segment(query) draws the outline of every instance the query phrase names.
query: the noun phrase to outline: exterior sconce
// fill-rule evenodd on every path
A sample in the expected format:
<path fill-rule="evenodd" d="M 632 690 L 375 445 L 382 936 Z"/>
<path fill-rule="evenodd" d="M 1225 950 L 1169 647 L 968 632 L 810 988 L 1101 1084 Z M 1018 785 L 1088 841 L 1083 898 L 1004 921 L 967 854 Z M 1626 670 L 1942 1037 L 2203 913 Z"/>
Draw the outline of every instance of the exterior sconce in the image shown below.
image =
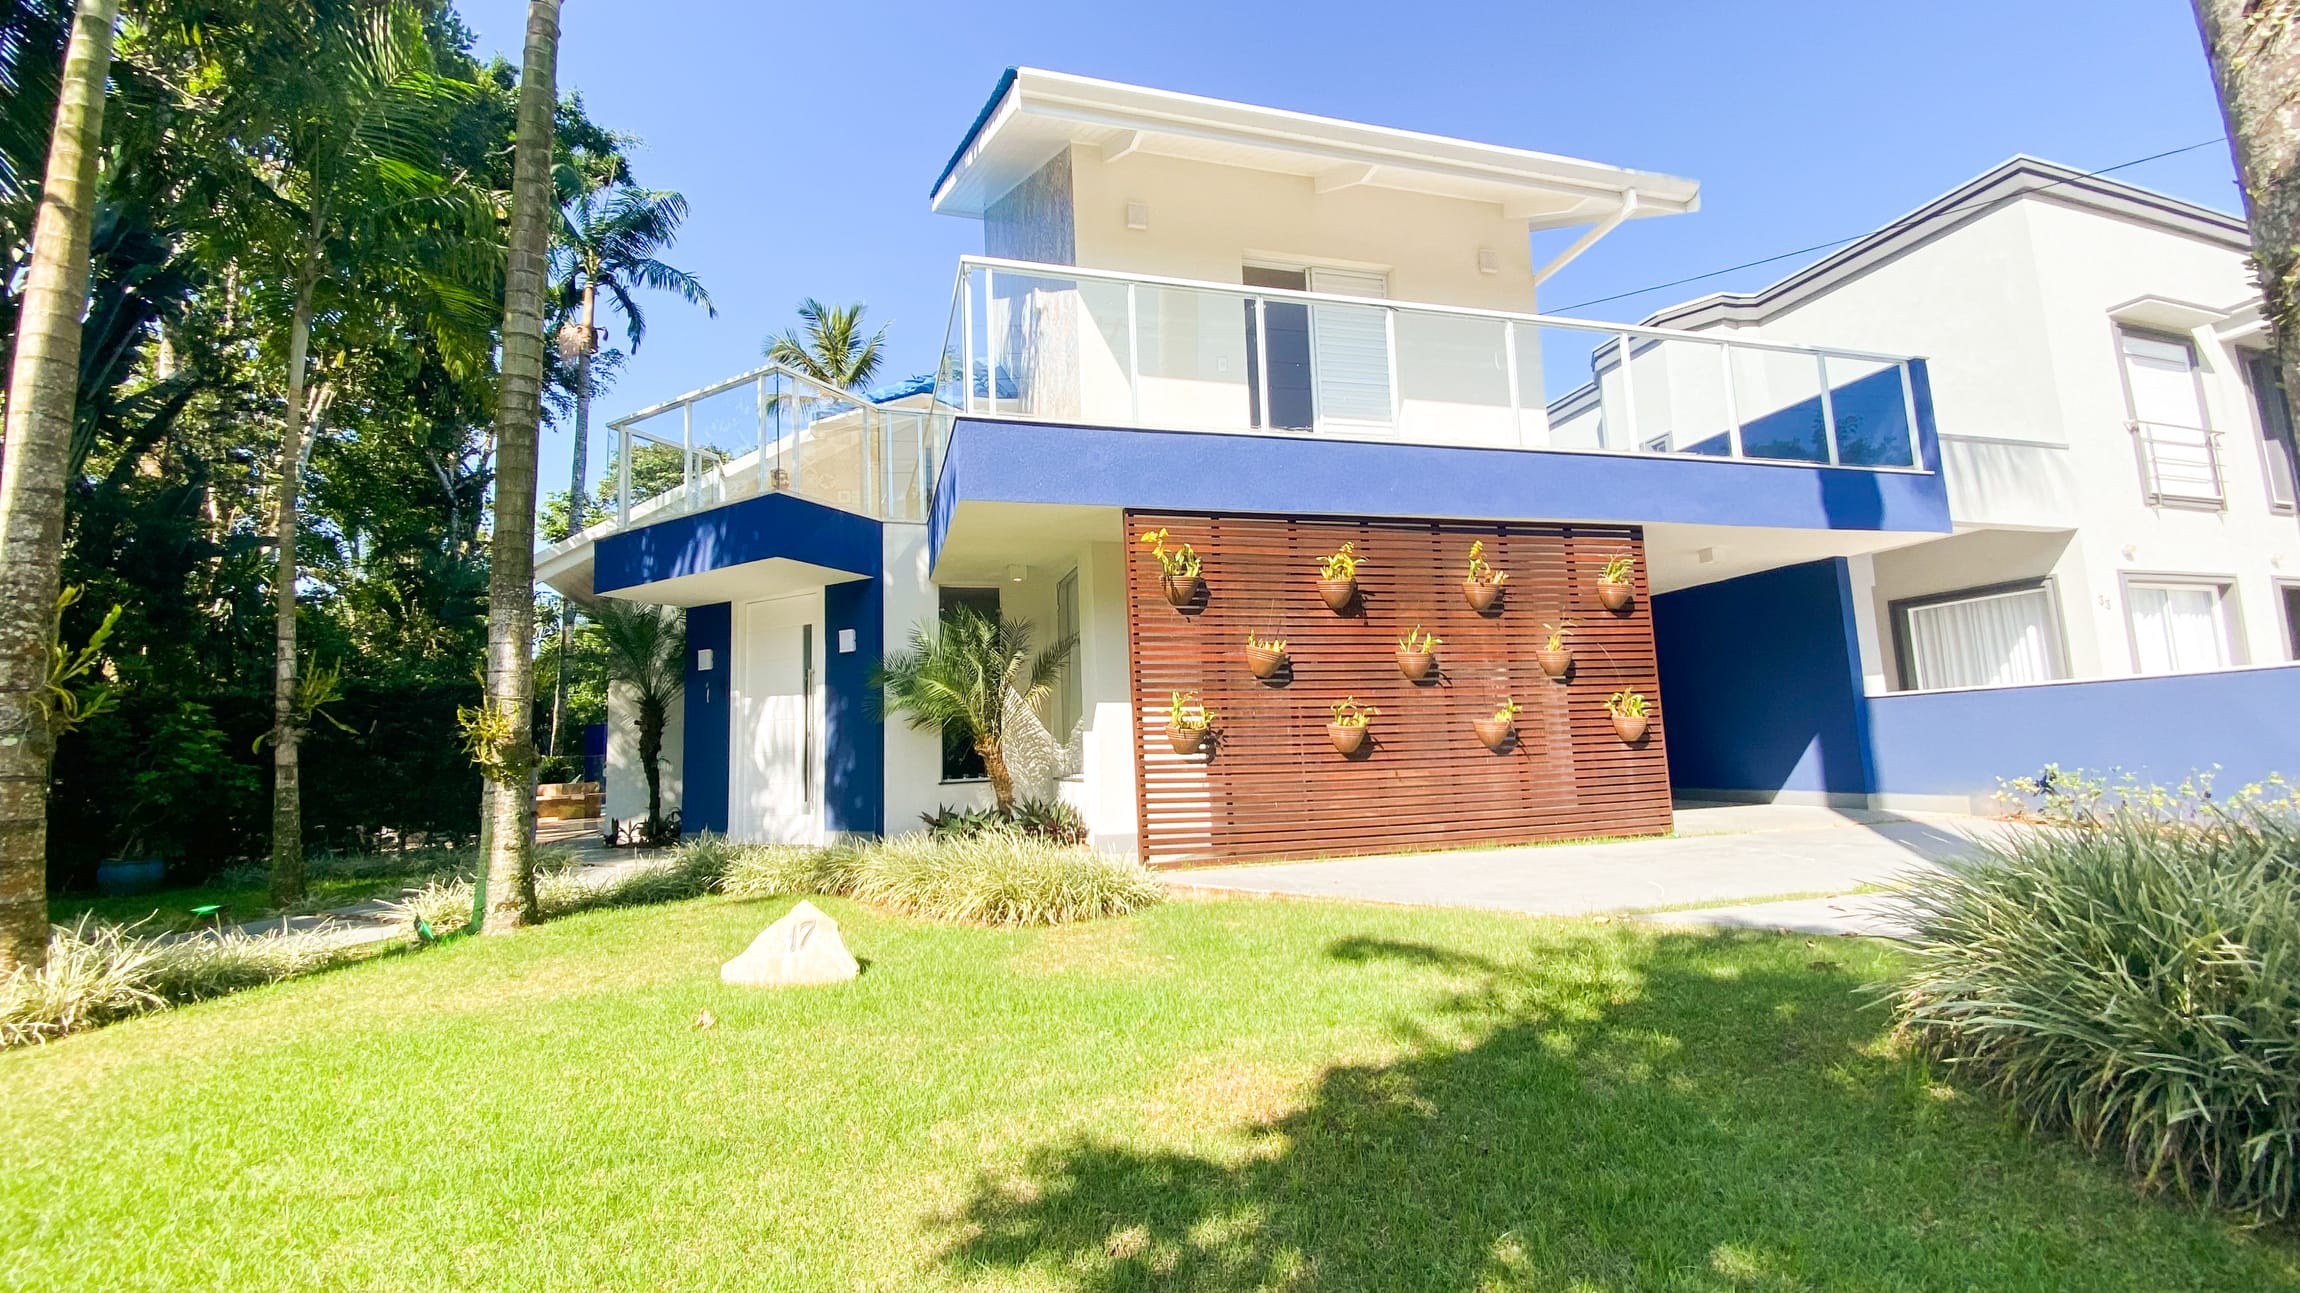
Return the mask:
<path fill-rule="evenodd" d="M 1142 231 L 1148 228 L 1149 215 L 1147 203 L 1139 200 L 1130 200 L 1125 207 L 1126 227 L 1131 230 Z"/>
<path fill-rule="evenodd" d="M 1480 274 L 1491 275 L 1499 274 L 1500 266 L 1498 251 L 1491 248 L 1480 248 L 1477 252 L 1477 267 Z"/>

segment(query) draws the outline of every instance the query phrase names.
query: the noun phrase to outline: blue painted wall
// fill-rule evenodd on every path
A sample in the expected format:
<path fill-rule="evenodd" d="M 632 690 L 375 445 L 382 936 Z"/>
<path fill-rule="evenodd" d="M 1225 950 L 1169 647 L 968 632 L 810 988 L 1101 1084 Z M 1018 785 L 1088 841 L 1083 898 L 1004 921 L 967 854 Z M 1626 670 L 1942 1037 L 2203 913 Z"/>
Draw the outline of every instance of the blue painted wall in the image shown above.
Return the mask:
<path fill-rule="evenodd" d="M 2219 768 L 2217 782 L 2226 789 L 2278 774 L 2300 780 L 2300 732 L 2288 719 L 2300 710 L 2300 663 L 2212 673 L 1866 697 L 1863 693 L 1850 589 L 1843 562 L 1829 559 L 1656 596 L 1653 610 L 1671 783 L 1682 790 L 1794 791 L 1857 795 L 1987 796 L 2009 778 L 2038 772 L 2048 763 L 2172 784 L 2197 771 Z"/>
<path fill-rule="evenodd" d="M 722 603 L 690 607 L 686 616 L 687 650 L 681 788 L 681 823 L 686 832 L 724 832 L 728 829 L 731 702 L 729 681 L 731 666 L 731 605 Z M 700 651 L 712 651 L 714 667 L 707 673 L 698 668 Z"/>
<path fill-rule="evenodd" d="M 1858 651 L 1843 561 L 1826 559 L 1654 596 L 1653 621 L 1660 676 L 1660 705 L 1672 785 L 1684 789 L 1786 790 L 1866 794 L 1872 781 L 1866 744 Z"/>
<path fill-rule="evenodd" d="M 778 492 L 648 525 L 599 540 L 595 550 L 594 590 L 609 593 L 667 579 L 778 557 L 828 567 L 853 574 L 876 576 L 883 561 L 881 526 L 874 520 Z"/>
<path fill-rule="evenodd" d="M 824 680 L 826 713 L 824 806 L 829 831 L 876 835 L 884 830 L 884 722 L 879 716 L 868 677 L 883 653 L 883 593 L 880 579 L 834 584 L 825 589 L 825 653 Z M 841 630 L 853 630 L 856 640 L 853 652 L 839 651 Z"/>

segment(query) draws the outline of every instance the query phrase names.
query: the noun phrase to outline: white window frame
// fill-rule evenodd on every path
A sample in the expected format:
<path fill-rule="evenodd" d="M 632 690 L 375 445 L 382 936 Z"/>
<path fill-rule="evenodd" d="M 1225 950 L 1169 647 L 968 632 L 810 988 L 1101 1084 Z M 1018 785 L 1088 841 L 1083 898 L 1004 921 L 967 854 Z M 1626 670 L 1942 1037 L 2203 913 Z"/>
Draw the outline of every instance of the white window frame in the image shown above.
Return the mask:
<path fill-rule="evenodd" d="M 2238 581 L 2230 574 L 2126 571 L 2120 573 L 2120 597 L 2132 673 L 2137 676 L 2169 676 L 2144 672 L 2141 666 L 2140 638 L 2134 613 L 2133 594 L 2136 589 L 2208 589 L 2216 593 L 2225 658 L 2219 664 L 2200 668 L 2176 668 L 2168 672 L 2174 675 L 2241 667 L 2248 663 L 2244 623 L 2238 597 Z"/>
<path fill-rule="evenodd" d="M 1896 673 L 1900 691 L 1959 689 L 1919 687 L 1915 640 L 1910 623 L 1910 612 L 1995 598 L 2042 593 L 2045 602 L 2048 631 L 2046 638 L 2047 662 L 2051 677 L 2045 681 L 2064 681 L 2070 677 L 2065 621 L 2055 579 L 2047 578 L 2015 581 L 1891 601 L 1888 608 L 1894 639 Z M 2038 683 L 2019 683 L 2006 686 L 2030 686 Z"/>
<path fill-rule="evenodd" d="M 2211 425 L 2211 412 L 2204 385 L 2201 356 L 2193 338 L 2179 333 L 2116 322 L 2112 330 L 2117 369 L 2127 408 L 2127 426 L 2132 436 L 2144 500 L 2148 506 L 2217 511 L 2226 510 L 2226 475 L 2221 462 L 2218 433 Z M 2186 354 L 2199 425 L 2187 426 L 2141 421 L 2126 345 L 2129 338 L 2180 348 Z M 2157 430 L 2168 433 L 2161 438 L 2172 444 L 2183 432 L 2196 437 L 2210 477 L 2210 495 L 2168 492 L 2161 486 L 2156 455 Z"/>
<path fill-rule="evenodd" d="M 2254 371 L 2254 361 L 2265 359 L 2271 366 L 2277 362 L 2274 352 L 2249 348 L 2239 348 L 2233 352 L 2248 396 L 2248 408 L 2258 433 L 2257 445 L 2268 506 L 2273 513 L 2290 515 L 2300 508 L 2300 442 L 2299 434 L 2282 443 L 2288 460 L 2280 472 L 2269 447 L 2275 442 L 2263 416 L 2264 397 Z M 2290 394 L 2285 392 L 2287 418 L 2290 423 L 2300 411 L 2293 408 Z M 2291 498 L 2278 498 L 2279 479 L 2294 494 Z"/>

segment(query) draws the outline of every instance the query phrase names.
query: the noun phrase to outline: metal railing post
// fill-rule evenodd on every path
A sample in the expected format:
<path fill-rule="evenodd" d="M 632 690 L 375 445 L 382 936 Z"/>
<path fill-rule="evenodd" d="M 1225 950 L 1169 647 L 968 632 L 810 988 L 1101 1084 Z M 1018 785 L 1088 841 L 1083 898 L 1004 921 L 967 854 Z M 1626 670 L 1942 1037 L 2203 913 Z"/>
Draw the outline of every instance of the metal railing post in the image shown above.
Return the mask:
<path fill-rule="evenodd" d="M 1735 371 L 1730 343 L 1721 343 L 1719 348 L 1722 370 L 1724 399 L 1727 424 L 1729 453 L 1732 458 L 1739 459 L 1745 456 L 1737 398 Z"/>
<path fill-rule="evenodd" d="M 960 277 L 960 319 L 962 362 L 962 391 L 960 405 L 963 412 L 973 413 L 973 374 L 974 348 L 972 294 L 972 266 L 962 266 Z"/>
<path fill-rule="evenodd" d="M 1515 320 L 1504 321 L 1503 339 L 1505 354 L 1505 366 L 1508 394 L 1512 415 L 1514 436 L 1519 447 L 1526 447 L 1526 438 L 1521 405 L 1520 380 L 1517 353 Z"/>
<path fill-rule="evenodd" d="M 1620 366 L 1623 395 L 1623 421 L 1628 451 L 1641 452 L 1645 447 L 1639 435 L 1632 366 L 1631 337 L 1625 334 L 1617 334 L 1617 349 L 1621 357 Z M 1602 388 L 1600 384 L 1600 405 L 1602 410 Z"/>
<path fill-rule="evenodd" d="M 1914 398 L 1913 373 L 1910 361 L 1903 360 L 1898 365 L 1900 373 L 1909 450 L 1908 465 L 1914 469 L 1923 469 L 1924 465 L 1922 458 L 1916 406 Z"/>
<path fill-rule="evenodd" d="M 996 310 L 994 275 L 990 269 L 984 268 L 984 306 L 986 362 L 986 412 L 995 417 L 999 409 L 996 385 L 1004 339 L 993 318 Z"/>
<path fill-rule="evenodd" d="M 618 477 L 618 523 L 627 524 L 630 518 L 631 504 L 631 462 L 633 446 L 632 436 L 629 427 L 619 428 Z"/>
<path fill-rule="evenodd" d="M 1816 352 L 1815 358 L 1820 390 L 1820 401 L 1824 424 L 1824 430 L 1828 464 L 1834 466 L 1839 464 L 1839 448 L 1827 364 L 1827 355 Z"/>
<path fill-rule="evenodd" d="M 762 373 L 756 381 L 757 426 L 756 433 L 756 493 L 763 494 L 768 492 L 770 480 L 767 451 L 769 442 L 768 425 L 772 403 L 769 393 L 767 375 Z"/>
<path fill-rule="evenodd" d="M 1393 433 L 1402 430 L 1402 376 L 1399 369 L 1396 323 L 1398 311 L 1393 308 L 1385 308 L 1383 312 L 1385 328 L 1385 359 L 1388 369 L 1387 375 L 1392 409 L 1391 426 Z"/>
<path fill-rule="evenodd" d="M 1247 301 L 1254 311 L 1255 329 L 1254 341 L 1257 388 L 1255 395 L 1258 416 L 1253 422 L 1262 430 L 1275 430 L 1276 426 L 1270 404 L 1270 358 L 1267 343 L 1266 315 L 1267 298 L 1249 296 Z"/>
<path fill-rule="evenodd" d="M 1137 284 L 1128 281 L 1126 289 L 1127 331 L 1127 367 L 1130 399 L 1130 420 L 1133 425 L 1141 425 L 1141 375 L 1139 355 L 1139 334 Z"/>

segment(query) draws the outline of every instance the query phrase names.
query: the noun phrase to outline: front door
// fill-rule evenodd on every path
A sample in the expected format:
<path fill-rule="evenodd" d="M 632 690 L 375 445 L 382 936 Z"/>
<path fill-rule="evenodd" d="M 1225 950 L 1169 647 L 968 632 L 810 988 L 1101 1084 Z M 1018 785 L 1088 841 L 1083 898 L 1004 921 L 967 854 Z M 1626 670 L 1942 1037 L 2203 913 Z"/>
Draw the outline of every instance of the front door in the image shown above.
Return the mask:
<path fill-rule="evenodd" d="M 821 725 L 817 683 L 822 599 L 819 592 L 744 603 L 735 626 L 736 659 L 731 734 L 730 833 L 738 839 L 794 844 L 822 842 L 819 733 Z"/>

